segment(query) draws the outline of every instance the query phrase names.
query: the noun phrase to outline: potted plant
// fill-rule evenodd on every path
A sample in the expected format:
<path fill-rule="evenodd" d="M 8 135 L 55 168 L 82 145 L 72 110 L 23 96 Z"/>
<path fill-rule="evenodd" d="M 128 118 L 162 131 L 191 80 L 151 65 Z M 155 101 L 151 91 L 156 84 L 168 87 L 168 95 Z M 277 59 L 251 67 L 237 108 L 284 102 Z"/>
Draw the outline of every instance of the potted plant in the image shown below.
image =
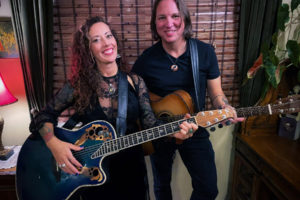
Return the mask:
<path fill-rule="evenodd" d="M 299 16 L 300 8 L 300 0 L 292 0 L 290 5 L 288 4 L 283 4 L 279 6 L 277 16 L 276 32 L 272 35 L 272 39 L 271 48 L 269 45 L 265 44 L 262 45 L 260 54 L 252 67 L 248 70 L 246 80 L 245 78 L 244 83 L 248 80 L 253 78 L 258 70 L 264 70 L 266 79 L 259 102 L 263 99 L 268 91 L 272 88 L 276 89 L 280 82 L 282 77 L 283 72 L 288 68 L 292 66 L 300 69 L 300 14 Z M 300 71 L 298 70 L 297 79 L 300 84 Z"/>

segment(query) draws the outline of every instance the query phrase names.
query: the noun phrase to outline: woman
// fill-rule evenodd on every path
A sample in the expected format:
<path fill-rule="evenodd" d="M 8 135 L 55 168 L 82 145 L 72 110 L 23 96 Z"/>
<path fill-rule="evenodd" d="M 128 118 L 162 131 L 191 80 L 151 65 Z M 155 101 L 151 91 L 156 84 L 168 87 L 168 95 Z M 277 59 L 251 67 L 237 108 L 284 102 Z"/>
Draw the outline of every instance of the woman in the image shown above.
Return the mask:
<path fill-rule="evenodd" d="M 151 28 L 152 34 L 157 43 L 143 52 L 134 65 L 132 71 L 142 76 L 150 91 L 162 97 L 163 97 L 177 90 L 184 90 L 190 93 L 196 103 L 194 84 L 189 47 L 190 39 L 192 35 L 192 25 L 188 9 L 182 0 L 156 0 L 153 7 L 151 21 Z M 214 160 L 214 152 L 211 144 L 209 140 L 209 134 L 205 129 L 201 128 L 190 138 L 186 140 L 181 144 L 176 144 L 175 140 L 172 141 L 163 139 L 158 141 L 154 141 L 155 152 L 151 157 L 154 179 L 154 187 L 155 195 L 157 200 L 166 199 L 172 199 L 171 187 L 170 186 L 172 166 L 175 150 L 178 149 L 182 159 L 191 176 L 193 189 L 191 199 L 215 199 L 218 194 L 216 168 Z M 228 103 L 221 86 L 221 79 L 216 56 L 213 48 L 209 45 L 197 40 L 198 57 L 199 61 L 200 92 L 199 97 L 200 109 L 205 109 L 205 96 L 207 91 L 215 108 L 227 108 L 234 110 Z M 243 120 L 234 118 L 233 122 Z"/>
<path fill-rule="evenodd" d="M 85 24 L 75 33 L 73 42 L 72 55 L 72 75 L 70 80 L 58 93 L 52 101 L 48 103 L 46 107 L 36 115 L 31 125 L 31 132 L 38 131 L 53 155 L 58 165 L 64 172 L 76 175 L 80 174 L 80 170 L 84 167 L 73 155 L 71 151 L 81 151 L 82 147 L 62 141 L 55 136 L 54 127 L 57 123 L 57 118 L 65 108 L 72 107 L 76 110 L 77 122 L 81 122 L 83 125 L 96 120 L 104 120 L 110 122 L 115 128 L 118 111 L 118 83 L 121 72 L 116 62 L 118 50 L 116 36 L 107 23 L 100 17 L 93 17 L 86 20 Z M 73 198 L 88 199 L 95 199 L 95 197 L 101 199 L 145 199 L 147 189 L 145 179 L 146 173 L 143 152 L 140 146 L 135 146 L 108 157 L 109 180 L 105 184 L 98 187 L 90 187 L 79 191 Z M 142 79 L 138 76 L 134 74 L 127 74 L 128 86 L 127 127 L 126 134 L 137 132 L 138 130 L 137 120 L 140 120 L 143 128 L 149 128 L 159 124 L 155 118 L 149 103 L 149 98 L 146 87 Z M 174 135 L 177 137 L 185 139 L 192 136 L 192 134 L 185 134 L 191 129 L 197 130 L 197 125 L 185 122 L 180 125 L 181 130 Z"/>

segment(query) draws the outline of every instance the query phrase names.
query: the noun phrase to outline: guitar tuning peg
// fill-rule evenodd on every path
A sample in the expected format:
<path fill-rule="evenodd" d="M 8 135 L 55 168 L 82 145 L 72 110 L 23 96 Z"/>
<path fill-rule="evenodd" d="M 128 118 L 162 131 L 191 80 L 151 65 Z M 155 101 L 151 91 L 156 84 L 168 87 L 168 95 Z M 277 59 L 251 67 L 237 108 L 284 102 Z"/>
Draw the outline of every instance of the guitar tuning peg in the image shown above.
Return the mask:
<path fill-rule="evenodd" d="M 217 129 L 215 127 L 211 127 L 210 130 L 212 132 L 213 132 Z"/>
<path fill-rule="evenodd" d="M 223 128 L 223 124 L 221 122 L 219 125 L 218 123 L 218 128 Z"/>
<path fill-rule="evenodd" d="M 227 126 L 231 125 L 231 120 L 230 122 L 229 120 L 225 122 L 226 127 Z"/>

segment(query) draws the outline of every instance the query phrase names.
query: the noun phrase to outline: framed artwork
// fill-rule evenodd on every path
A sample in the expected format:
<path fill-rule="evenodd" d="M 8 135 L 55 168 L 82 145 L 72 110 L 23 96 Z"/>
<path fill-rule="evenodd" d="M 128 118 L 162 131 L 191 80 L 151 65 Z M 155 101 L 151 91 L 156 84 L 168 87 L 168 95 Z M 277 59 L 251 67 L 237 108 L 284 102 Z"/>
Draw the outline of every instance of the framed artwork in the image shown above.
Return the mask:
<path fill-rule="evenodd" d="M 15 58 L 19 57 L 17 43 L 16 41 L 14 32 L 11 19 L 9 18 L 0 18 L 0 59 L 3 58 Z"/>

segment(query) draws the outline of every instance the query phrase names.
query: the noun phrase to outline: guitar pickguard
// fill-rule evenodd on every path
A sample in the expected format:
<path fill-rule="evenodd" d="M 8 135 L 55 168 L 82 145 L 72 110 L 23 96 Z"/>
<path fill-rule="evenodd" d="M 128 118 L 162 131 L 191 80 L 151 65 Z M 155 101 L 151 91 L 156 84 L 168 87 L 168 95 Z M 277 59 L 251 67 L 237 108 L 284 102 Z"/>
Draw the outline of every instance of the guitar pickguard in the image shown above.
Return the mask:
<path fill-rule="evenodd" d="M 101 182 L 103 179 L 103 177 L 101 173 L 100 174 L 100 169 L 97 167 L 93 167 L 87 168 L 89 167 L 84 167 L 80 170 L 80 174 L 84 176 L 89 177 L 91 181 L 96 181 Z"/>
<path fill-rule="evenodd" d="M 86 129 L 84 134 L 80 137 L 80 139 L 75 142 L 75 145 L 79 145 L 79 146 L 83 144 L 89 139 L 89 140 L 102 141 L 111 140 L 112 138 L 112 134 L 109 130 L 107 126 L 99 124 L 93 124 L 92 126 Z"/>

